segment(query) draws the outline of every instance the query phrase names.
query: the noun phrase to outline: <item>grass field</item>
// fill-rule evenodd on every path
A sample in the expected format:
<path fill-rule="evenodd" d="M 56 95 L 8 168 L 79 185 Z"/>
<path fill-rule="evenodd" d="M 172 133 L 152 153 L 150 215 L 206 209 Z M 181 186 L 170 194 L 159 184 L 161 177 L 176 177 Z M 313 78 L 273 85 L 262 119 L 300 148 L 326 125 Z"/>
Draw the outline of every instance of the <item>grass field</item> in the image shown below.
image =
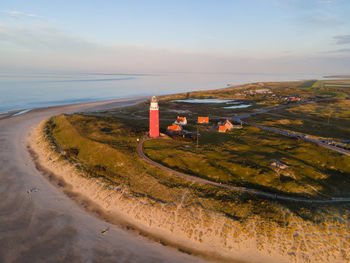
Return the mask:
<path fill-rule="evenodd" d="M 113 117 L 100 117 L 76 115 L 60 115 L 50 119 L 46 125 L 45 132 L 48 139 L 57 152 L 61 153 L 61 157 L 73 164 L 81 171 L 82 176 L 101 179 L 110 185 L 114 186 L 123 185 L 127 186 L 131 194 L 135 196 L 144 196 L 157 202 L 166 203 L 178 202 L 186 192 L 188 198 L 184 201 L 184 205 L 198 204 L 205 209 L 223 213 L 229 217 L 240 219 L 256 216 L 284 224 L 285 207 L 295 212 L 297 216 L 310 220 L 317 220 L 319 211 L 316 206 L 304 204 L 302 212 L 294 203 L 279 204 L 273 201 L 267 202 L 250 194 L 241 194 L 225 189 L 220 189 L 210 186 L 198 185 L 166 173 L 143 162 L 136 153 L 137 139 L 144 135 L 144 131 L 135 132 L 132 125 L 139 126 L 133 122 L 128 123 Z M 173 149 L 173 155 L 177 153 L 178 147 L 185 147 L 182 142 L 170 140 L 161 141 L 162 147 L 171 142 Z M 223 137 L 218 137 L 214 134 L 208 134 L 207 140 L 215 139 L 216 143 L 226 143 L 231 134 Z M 240 169 L 245 172 L 255 171 L 256 167 L 248 167 L 245 163 Z M 251 184 L 248 186 L 260 187 L 274 191 L 273 187 L 263 187 L 264 181 L 258 184 Z M 220 165 L 226 165 L 229 160 L 225 158 Z M 242 175 L 249 181 L 250 176 Z M 266 182 L 270 180 L 264 175 Z M 234 181 L 227 180 L 231 185 Z M 242 183 L 237 179 L 237 185 Z M 216 164 L 213 169 L 218 169 Z M 216 154 L 212 152 L 213 158 Z M 202 142 L 205 138 L 201 137 Z"/>
<path fill-rule="evenodd" d="M 145 143 L 145 153 L 152 159 L 174 169 L 215 181 L 231 185 L 237 185 L 274 192 L 280 192 L 314 196 L 328 195 L 333 196 L 350 196 L 350 192 L 345 185 L 350 185 L 350 158 L 337 153 L 333 153 L 319 146 L 299 140 L 268 133 L 253 127 L 247 127 L 242 130 L 237 130 L 228 134 L 219 134 L 215 132 L 201 131 L 200 142 L 200 148 L 195 148 L 195 142 L 184 142 L 183 140 L 165 139 L 150 140 Z M 284 171 L 279 171 L 270 165 L 273 160 L 280 160 L 290 167 Z"/>
<path fill-rule="evenodd" d="M 124 184 L 128 185 L 133 191 L 139 195 L 151 196 L 157 200 L 169 201 L 175 195 L 179 194 L 176 189 L 171 190 L 174 185 L 181 184 L 184 188 L 187 184 L 183 181 L 179 182 L 176 178 L 170 178 L 166 175 L 141 161 L 136 153 L 137 139 L 143 135 L 139 131 L 129 128 L 126 123 L 117 122 L 113 117 L 91 117 L 79 115 L 60 115 L 51 119 L 47 125 L 46 132 L 58 151 L 62 153 L 64 158 L 75 164 L 82 173 L 90 177 L 95 177 L 100 178 L 109 183 L 117 185 Z"/>
<path fill-rule="evenodd" d="M 53 117 L 47 122 L 45 130 L 48 139 L 57 152 L 61 153 L 61 157 L 75 165 L 83 176 L 99 178 L 112 185 L 126 185 L 134 196 L 147 196 L 156 202 L 167 203 L 178 202 L 186 192 L 188 197 L 184 201 L 184 205 L 196 204 L 206 209 L 222 213 L 229 217 L 241 220 L 254 216 L 272 220 L 281 224 L 286 223 L 285 209 L 306 220 L 322 220 L 320 207 L 312 204 L 295 204 L 264 200 L 248 194 L 240 194 L 229 190 L 194 184 L 155 168 L 142 161 L 136 153 L 137 139 L 145 135 L 148 129 L 148 101 L 137 105 L 105 112 L 90 113 L 86 115 L 61 115 Z M 167 138 L 147 141 L 145 145 L 145 153 L 153 159 L 171 168 L 221 183 L 248 187 L 278 193 L 283 193 L 321 198 L 325 195 L 340 196 L 350 196 L 348 189 L 350 177 L 350 162 L 349 158 L 308 143 L 264 132 L 251 127 L 246 127 L 228 134 L 218 134 L 201 127 L 200 148 L 196 149 L 194 139 Z M 245 89 L 254 89 L 261 88 L 261 84 L 251 84 L 243 86 L 214 91 L 209 91 L 160 97 L 160 126 L 162 132 L 180 114 L 189 118 L 189 130 L 194 130 L 197 116 L 209 116 L 213 122 L 225 116 L 232 116 L 259 109 L 279 105 L 283 102 L 275 98 L 264 98 L 260 95 L 238 98 L 233 95 Z M 310 88 L 316 81 L 301 82 L 265 83 L 263 88 L 270 88 L 278 96 L 298 94 L 304 98 L 315 96 L 314 90 Z M 251 108 L 232 110 L 223 109 L 224 104 L 193 104 L 171 102 L 175 99 L 200 98 L 227 98 L 240 100 L 254 104 Z M 282 161 L 290 167 L 284 171 L 277 171 L 270 165 L 273 159 Z M 337 118 L 345 118 L 348 112 L 334 111 Z M 293 126 L 300 125 L 298 120 L 287 120 Z M 307 111 L 300 107 L 299 112 Z M 310 110 L 318 112 L 317 108 Z"/>
<path fill-rule="evenodd" d="M 338 79 L 336 80 L 319 80 L 313 83 L 313 85 L 309 87 L 306 87 L 305 89 L 313 92 L 318 95 L 323 96 L 331 96 L 337 98 L 344 98 L 349 97 L 350 93 L 350 80 L 346 79 Z"/>
<path fill-rule="evenodd" d="M 350 100 L 331 100 L 305 105 L 298 105 L 294 107 L 284 109 L 280 109 L 272 112 L 256 115 L 246 119 L 248 122 L 252 122 L 267 126 L 293 131 L 326 138 L 343 139 L 350 139 Z"/>

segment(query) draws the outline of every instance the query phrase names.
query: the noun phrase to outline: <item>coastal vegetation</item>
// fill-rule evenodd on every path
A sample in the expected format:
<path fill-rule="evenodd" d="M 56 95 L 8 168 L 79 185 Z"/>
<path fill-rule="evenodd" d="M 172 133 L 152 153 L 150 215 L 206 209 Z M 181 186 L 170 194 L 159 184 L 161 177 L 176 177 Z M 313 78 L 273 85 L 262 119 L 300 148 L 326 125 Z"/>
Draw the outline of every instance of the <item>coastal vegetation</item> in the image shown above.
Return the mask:
<path fill-rule="evenodd" d="M 278 106 L 287 106 L 273 111 L 250 116 L 247 120 L 295 131 L 295 127 L 302 127 L 301 132 L 312 131 L 312 123 L 323 123 L 329 111 L 333 112 L 331 122 L 335 128 L 333 135 L 330 129 L 324 129 L 325 135 L 344 137 L 348 123 L 348 100 L 333 94 L 319 93 L 323 87 L 314 89 L 315 81 L 304 82 L 258 83 L 214 91 L 194 92 L 160 97 L 160 128 L 162 133 L 179 116 L 186 116 L 188 120 L 186 130 L 199 133 L 199 147 L 197 147 L 197 137 L 167 136 L 145 141 L 144 153 L 153 160 L 172 169 L 221 184 L 265 191 L 270 193 L 309 199 L 327 199 L 335 197 L 350 197 L 350 157 L 332 151 L 308 142 L 271 133 L 249 126 L 221 134 L 217 133 L 216 122 L 220 120 Z M 235 237 L 245 241 L 253 237 L 259 250 L 275 250 L 266 244 L 278 244 L 278 251 L 292 259 L 306 257 L 306 250 L 318 251 L 323 234 L 331 232 L 339 237 L 334 244 L 319 254 L 315 253 L 314 258 L 327 256 L 334 248 L 343 260 L 349 256 L 338 250 L 346 245 L 345 238 L 350 231 L 346 224 L 350 209 L 349 203 L 338 203 L 318 204 L 309 202 L 301 203 L 262 198 L 256 195 L 189 181 L 153 166 L 141 159 L 137 152 L 139 141 L 143 139 L 148 129 L 148 101 L 137 105 L 108 111 L 54 116 L 45 123 L 44 130 L 45 137 L 53 151 L 60 156 L 60 160 L 73 166 L 82 177 L 102 181 L 112 189 L 127 189 L 127 197 L 149 202 L 154 209 L 159 206 L 164 213 L 171 213 L 175 225 L 179 214 L 187 223 L 181 225 L 187 236 L 200 243 L 211 234 L 219 237 L 223 247 L 232 248 Z M 225 109 L 229 102 L 203 103 L 175 102 L 181 99 L 223 99 L 232 100 L 236 103 L 253 105 L 247 108 Z M 304 100 L 315 101 L 311 104 L 290 104 L 285 98 L 295 94 Z M 210 212 L 225 220 L 220 230 L 213 231 L 213 222 L 222 219 L 209 219 Z M 197 116 L 209 116 L 211 125 L 196 125 Z M 258 89 L 267 89 L 269 93 L 251 92 Z M 275 163 L 282 163 L 287 169 L 276 168 Z M 320 103 L 316 98 L 329 99 Z M 199 223 L 202 230 L 197 230 Z"/>
<path fill-rule="evenodd" d="M 350 157 L 337 153 L 333 153 L 328 150 L 315 144 L 310 143 L 276 134 L 272 134 L 254 127 L 247 127 L 225 134 L 218 135 L 216 131 L 200 130 L 200 147 L 196 148 L 196 141 L 189 142 L 181 139 L 155 139 L 147 141 L 144 146 L 144 152 L 152 159 L 166 166 L 186 173 L 229 185 L 240 186 L 277 193 L 290 193 L 322 198 L 324 196 L 350 196 L 347 185 L 350 185 Z M 288 166 L 286 170 L 277 169 L 271 165 L 274 160 L 279 160 Z"/>
<path fill-rule="evenodd" d="M 305 196 L 310 198 L 339 197 L 349 197 L 350 193 L 346 187 L 349 183 L 350 166 L 349 157 L 329 150 L 308 142 L 271 133 L 249 126 L 224 134 L 218 135 L 215 127 L 216 122 L 232 114 L 234 116 L 280 105 L 287 105 L 283 97 L 293 94 L 309 100 L 319 95 L 319 81 L 305 81 L 301 82 L 263 83 L 250 84 L 218 90 L 187 93 L 160 97 L 160 130 L 165 133 L 167 126 L 179 115 L 186 115 L 189 121 L 186 130 L 195 132 L 199 128 L 199 147 L 197 147 L 197 136 L 185 138 L 175 136 L 145 141 L 144 152 L 150 158 L 170 168 L 216 182 L 234 186 L 241 186 L 270 192 Z M 139 157 L 136 150 L 138 143 L 145 135 L 148 128 L 148 103 L 144 102 L 137 105 L 105 112 L 98 112 L 86 114 L 62 115 L 54 117 L 46 124 L 47 136 L 57 151 L 61 152 L 63 157 L 71 161 L 88 176 L 101 178 L 113 184 L 126 184 L 137 193 L 153 197 L 160 201 L 165 188 L 172 184 L 186 188 L 190 182 L 172 176 L 143 162 Z M 334 136 L 346 135 L 350 127 L 348 100 L 330 99 L 306 104 L 299 104 L 251 116 L 247 120 L 295 131 L 321 133 Z M 252 107 L 226 110 L 225 108 L 232 99 L 236 103 L 251 103 Z M 212 125 L 202 126 L 196 124 L 196 116 L 209 116 Z M 187 103 L 187 99 L 217 99 L 216 103 Z M 278 169 L 271 164 L 277 161 L 284 163 L 288 169 Z M 331 124 L 325 123 L 330 111 L 332 115 Z M 315 124 L 321 125 L 322 129 L 314 130 Z M 160 196 L 155 193 L 154 188 L 158 189 Z M 244 98 L 237 99 L 241 94 L 245 94 Z M 263 95 L 254 91 L 263 90 Z"/>
<path fill-rule="evenodd" d="M 314 104 L 301 105 L 297 105 L 293 107 L 284 109 L 279 109 L 274 111 L 253 116 L 245 120 L 264 125 L 307 134 L 327 138 L 334 138 L 340 140 L 349 138 L 350 130 L 350 100 L 345 100 L 332 99 L 312 103 Z"/>

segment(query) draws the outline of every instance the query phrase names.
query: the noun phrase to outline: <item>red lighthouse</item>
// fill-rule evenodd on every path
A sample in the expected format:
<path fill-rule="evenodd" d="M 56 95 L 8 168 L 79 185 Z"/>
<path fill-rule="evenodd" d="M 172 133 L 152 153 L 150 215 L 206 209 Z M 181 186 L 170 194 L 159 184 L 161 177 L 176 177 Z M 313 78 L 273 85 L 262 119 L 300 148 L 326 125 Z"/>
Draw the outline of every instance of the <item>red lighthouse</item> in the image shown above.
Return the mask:
<path fill-rule="evenodd" d="M 159 109 L 157 99 L 154 95 L 151 100 L 150 109 L 150 122 L 149 129 L 150 127 L 149 133 L 150 138 L 159 137 Z"/>

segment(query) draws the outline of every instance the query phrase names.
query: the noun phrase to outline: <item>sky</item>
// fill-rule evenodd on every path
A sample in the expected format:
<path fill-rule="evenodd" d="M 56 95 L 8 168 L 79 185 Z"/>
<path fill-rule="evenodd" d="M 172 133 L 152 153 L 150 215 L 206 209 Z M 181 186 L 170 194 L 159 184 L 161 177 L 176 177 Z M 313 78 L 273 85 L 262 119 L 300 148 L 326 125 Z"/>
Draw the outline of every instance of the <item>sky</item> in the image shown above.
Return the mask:
<path fill-rule="evenodd" d="M 327 74 L 350 74 L 350 0 L 175 0 L 134 0 L 122 1 L 114 0 L 36 1 L 0 0 L 0 72 L 71 72 L 128 73 L 197 72 L 212 73 L 284 73 Z"/>

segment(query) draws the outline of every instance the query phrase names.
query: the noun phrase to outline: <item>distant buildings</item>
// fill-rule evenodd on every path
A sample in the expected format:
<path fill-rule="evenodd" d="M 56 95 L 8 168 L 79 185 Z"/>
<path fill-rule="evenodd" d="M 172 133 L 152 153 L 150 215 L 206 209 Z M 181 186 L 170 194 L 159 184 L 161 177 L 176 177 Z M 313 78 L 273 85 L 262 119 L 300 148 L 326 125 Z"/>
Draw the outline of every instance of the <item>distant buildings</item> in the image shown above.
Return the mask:
<path fill-rule="evenodd" d="M 209 117 L 198 117 L 198 119 L 197 123 L 200 124 L 209 124 Z"/>

